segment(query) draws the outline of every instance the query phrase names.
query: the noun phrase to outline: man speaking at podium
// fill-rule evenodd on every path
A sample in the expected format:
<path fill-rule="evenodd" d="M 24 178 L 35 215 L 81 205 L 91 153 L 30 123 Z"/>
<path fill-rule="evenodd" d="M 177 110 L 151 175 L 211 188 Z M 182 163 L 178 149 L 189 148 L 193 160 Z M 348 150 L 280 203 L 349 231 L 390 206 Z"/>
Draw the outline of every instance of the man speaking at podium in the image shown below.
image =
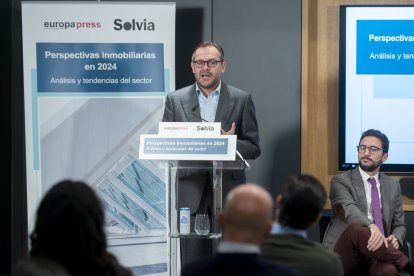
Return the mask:
<path fill-rule="evenodd" d="M 168 94 L 166 101 L 162 122 L 221 122 L 222 134 L 237 135 L 237 151 L 242 159 L 256 159 L 260 154 L 258 126 L 255 113 L 255 108 L 250 94 L 237 88 L 228 85 L 221 81 L 221 77 L 226 68 L 223 49 L 218 44 L 211 42 L 203 42 L 196 46 L 191 59 L 191 68 L 196 80 L 194 84 Z M 212 201 L 211 173 L 206 170 L 188 170 L 179 174 L 179 192 L 178 207 L 190 207 L 191 213 L 191 231 L 193 228 L 196 213 L 208 213 L 211 219 Z M 230 189 L 239 184 L 247 182 L 244 170 L 225 170 L 223 174 L 222 184 L 223 190 L 223 197 L 225 197 Z M 192 240 L 185 243 L 182 262 L 186 262 L 185 256 L 209 255 L 212 253 L 211 242 L 204 243 L 200 240 Z"/>

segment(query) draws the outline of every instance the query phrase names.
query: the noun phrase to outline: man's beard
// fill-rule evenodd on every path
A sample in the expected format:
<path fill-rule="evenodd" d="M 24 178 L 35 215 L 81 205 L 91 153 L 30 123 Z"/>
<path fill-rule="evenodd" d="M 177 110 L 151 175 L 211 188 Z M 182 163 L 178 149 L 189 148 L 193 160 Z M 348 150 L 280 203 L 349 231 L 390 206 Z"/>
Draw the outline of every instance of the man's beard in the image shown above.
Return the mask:
<path fill-rule="evenodd" d="M 359 160 L 359 166 L 360 166 L 362 170 L 369 172 L 375 171 L 376 169 L 380 167 L 381 163 L 381 161 L 375 161 L 369 158 L 365 157 L 364 157 Z M 371 165 L 367 165 L 362 163 L 361 160 L 363 159 L 367 159 L 371 161 Z"/>

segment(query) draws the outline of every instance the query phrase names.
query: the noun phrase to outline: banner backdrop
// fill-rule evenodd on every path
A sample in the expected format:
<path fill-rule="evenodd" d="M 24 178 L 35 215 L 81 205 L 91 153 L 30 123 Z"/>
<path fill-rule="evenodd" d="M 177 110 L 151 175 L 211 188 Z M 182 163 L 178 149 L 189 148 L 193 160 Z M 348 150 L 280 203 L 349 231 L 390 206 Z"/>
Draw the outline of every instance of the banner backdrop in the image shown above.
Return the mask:
<path fill-rule="evenodd" d="M 131 268 L 136 276 L 154 273 L 167 274 L 167 244 L 166 193 L 164 172 L 150 161 L 138 161 L 139 135 L 157 133 L 158 123 L 162 116 L 164 97 L 169 91 L 175 90 L 175 3 L 91 2 L 22 2 L 22 11 L 26 142 L 28 210 L 29 234 L 32 230 L 35 211 L 43 195 L 51 186 L 64 179 L 83 180 L 96 189 L 105 205 L 106 217 L 105 227 L 111 252 L 116 254 L 122 264 Z"/>

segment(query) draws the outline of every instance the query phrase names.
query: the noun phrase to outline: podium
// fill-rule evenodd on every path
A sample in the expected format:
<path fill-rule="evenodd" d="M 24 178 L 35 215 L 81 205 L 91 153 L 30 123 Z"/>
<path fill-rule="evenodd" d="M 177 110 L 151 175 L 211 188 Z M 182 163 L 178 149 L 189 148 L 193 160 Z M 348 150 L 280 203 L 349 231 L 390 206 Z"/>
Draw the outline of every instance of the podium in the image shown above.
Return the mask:
<path fill-rule="evenodd" d="M 180 241 L 184 239 L 209 239 L 218 241 L 221 237 L 221 230 L 218 223 L 218 216 L 222 210 L 222 179 L 223 173 L 227 170 L 245 170 L 246 166 L 246 162 L 242 160 L 234 161 L 182 161 L 175 160 L 167 162 L 168 184 L 168 207 L 169 229 L 169 267 L 170 275 L 180 275 L 180 268 L 181 264 L 179 251 L 180 245 Z M 194 232 L 194 229 L 190 229 L 190 234 L 181 234 L 178 227 L 179 215 L 178 197 L 179 197 L 179 184 L 178 170 L 187 170 L 189 169 L 208 170 L 212 172 L 213 207 L 211 219 L 211 231 L 205 235 L 199 235 Z"/>
<path fill-rule="evenodd" d="M 168 200 L 167 204 L 169 225 L 168 238 L 169 274 L 175 276 L 180 274 L 181 265 L 180 256 L 180 241 L 184 239 L 210 239 L 218 241 L 221 237 L 221 231 L 218 224 L 217 217 L 222 209 L 222 187 L 223 171 L 230 170 L 243 170 L 249 165 L 236 150 L 237 139 L 237 135 L 221 135 L 221 123 L 193 122 L 160 122 L 157 135 L 141 135 L 140 140 L 139 155 L 139 159 L 164 160 L 158 164 L 166 169 L 168 185 L 167 184 Z M 211 218 L 211 230 L 209 234 L 203 235 L 197 235 L 191 228 L 189 234 L 180 234 L 178 225 L 179 207 L 186 207 L 184 206 L 178 206 L 179 190 L 180 184 L 178 174 L 179 170 L 195 170 L 193 169 L 205 170 L 211 172 L 213 196 L 213 208 Z M 241 159 L 236 160 L 236 153 Z"/>

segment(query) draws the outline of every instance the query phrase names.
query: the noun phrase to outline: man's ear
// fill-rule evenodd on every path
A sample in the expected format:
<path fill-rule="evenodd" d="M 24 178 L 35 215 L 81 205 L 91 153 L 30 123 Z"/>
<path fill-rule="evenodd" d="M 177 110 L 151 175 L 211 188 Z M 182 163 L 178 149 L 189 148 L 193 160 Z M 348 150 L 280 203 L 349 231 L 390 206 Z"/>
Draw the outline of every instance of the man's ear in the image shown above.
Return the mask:
<path fill-rule="evenodd" d="M 382 157 L 381 163 L 384 163 L 388 158 L 388 153 L 384 153 Z"/>
<path fill-rule="evenodd" d="M 224 213 L 220 213 L 218 217 L 219 227 L 220 225 L 221 230 L 223 230 L 225 225 L 225 217 Z"/>
<path fill-rule="evenodd" d="M 319 222 L 322 217 L 322 214 L 320 213 L 319 212 L 317 216 L 312 223 L 313 224 L 315 224 Z"/>
<path fill-rule="evenodd" d="M 272 228 L 272 224 L 270 221 L 265 227 L 263 235 L 263 238 L 266 239 L 270 236 Z"/>
<path fill-rule="evenodd" d="M 224 73 L 226 69 L 227 64 L 226 61 L 222 61 L 221 64 L 221 73 Z"/>
<path fill-rule="evenodd" d="M 281 194 L 279 194 L 276 199 L 276 209 L 280 209 L 283 201 L 283 199 Z"/>

